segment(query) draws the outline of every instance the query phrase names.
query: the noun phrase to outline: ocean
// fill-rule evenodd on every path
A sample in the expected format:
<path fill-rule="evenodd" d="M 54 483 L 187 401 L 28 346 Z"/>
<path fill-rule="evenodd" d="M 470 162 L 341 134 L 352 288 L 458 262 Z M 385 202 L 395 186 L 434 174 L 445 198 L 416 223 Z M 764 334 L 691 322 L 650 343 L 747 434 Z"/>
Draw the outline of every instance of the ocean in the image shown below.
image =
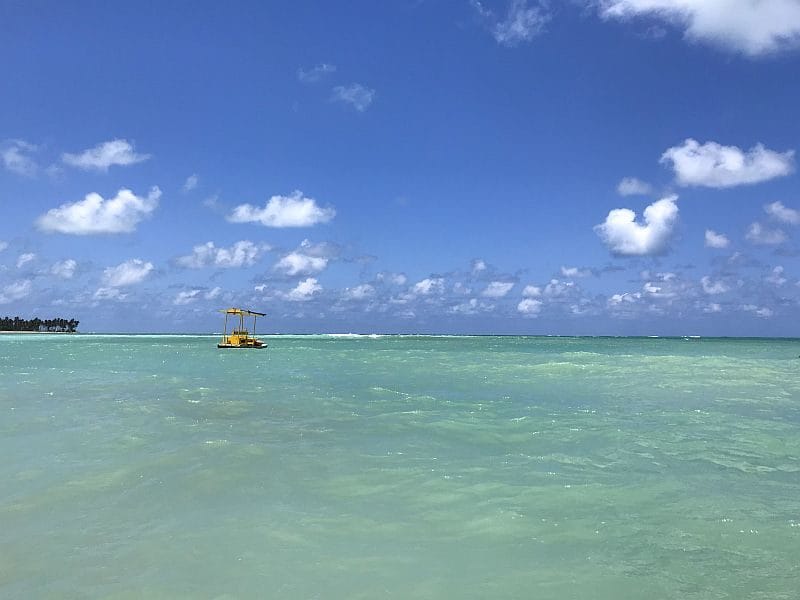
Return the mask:
<path fill-rule="evenodd" d="M 0 598 L 71 598 L 490 599 L 796 599 L 800 588 L 800 340 L 776 339 L 343 336 L 268 336 L 265 350 L 219 350 L 210 336 L 2 335 L 0 345 Z"/>

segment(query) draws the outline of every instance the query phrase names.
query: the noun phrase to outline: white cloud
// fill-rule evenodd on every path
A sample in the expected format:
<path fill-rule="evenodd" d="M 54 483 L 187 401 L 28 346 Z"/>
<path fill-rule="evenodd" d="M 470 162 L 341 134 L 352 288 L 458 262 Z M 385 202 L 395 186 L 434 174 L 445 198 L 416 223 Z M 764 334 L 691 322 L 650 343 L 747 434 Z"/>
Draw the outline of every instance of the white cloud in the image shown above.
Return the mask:
<path fill-rule="evenodd" d="M 770 275 L 765 278 L 765 282 L 766 281 L 771 284 L 779 287 L 783 285 L 788 281 L 783 275 L 785 269 L 781 266 L 776 266 L 772 271 Z"/>
<path fill-rule="evenodd" d="M 312 274 L 319 273 L 327 267 L 329 259 L 327 257 L 313 256 L 296 251 L 283 256 L 275 265 L 273 269 L 281 271 L 290 276 L 301 274 Z"/>
<path fill-rule="evenodd" d="M 96 193 L 89 193 L 84 200 L 73 203 L 66 203 L 57 208 L 51 209 L 37 219 L 37 225 L 42 231 L 81 235 L 112 233 L 126 233 L 134 231 L 139 222 L 153 212 L 157 208 L 161 192 L 158 187 L 153 187 L 146 198 L 137 196 L 129 189 L 121 189 L 114 198 L 106 200 Z"/>
<path fill-rule="evenodd" d="M 492 10 L 486 8 L 477 0 L 473 0 L 472 5 L 489 26 L 492 35 L 499 44 L 509 47 L 513 47 L 529 41 L 542 32 L 546 23 L 550 20 L 550 16 L 544 8 L 543 3 L 539 3 L 535 6 L 529 6 L 528 0 L 510 0 L 505 18 L 501 20 L 497 18 Z"/>
<path fill-rule="evenodd" d="M 153 264 L 139 259 L 132 259 L 120 264 L 115 267 L 109 267 L 104 270 L 104 282 L 106 286 L 113 287 L 119 287 L 133 285 L 139 283 L 145 279 L 154 268 Z"/>
<path fill-rule="evenodd" d="M 615 255 L 632 256 L 653 255 L 663 253 L 667 249 L 670 238 L 678 217 L 677 196 L 672 195 L 657 201 L 647 207 L 644 211 L 644 225 L 636 222 L 636 213 L 629 209 L 615 209 L 610 211 L 604 223 L 595 226 L 594 230 L 602 240 Z"/>
<path fill-rule="evenodd" d="M 538 300 L 530 298 L 526 298 L 518 303 L 517 308 L 518 311 L 525 316 L 534 317 L 540 313 L 543 303 Z"/>
<path fill-rule="evenodd" d="M 730 289 L 724 282 L 720 281 L 714 281 L 708 276 L 704 276 L 701 280 L 701 284 L 704 292 L 709 295 L 714 295 L 721 294 L 726 292 Z"/>
<path fill-rule="evenodd" d="M 307 83 L 316 83 L 328 75 L 337 71 L 336 65 L 322 63 L 307 69 L 299 68 L 297 72 L 297 77 L 300 82 Z"/>
<path fill-rule="evenodd" d="M 389 283 L 393 285 L 397 285 L 401 286 L 406 284 L 407 278 L 405 274 L 401 273 L 392 273 L 382 272 L 377 275 L 377 280 L 381 282 L 385 282 Z"/>
<path fill-rule="evenodd" d="M 115 288 L 102 287 L 97 289 L 93 296 L 93 299 L 98 300 L 124 300 L 127 296 L 127 294 L 121 292 L 119 289 Z"/>
<path fill-rule="evenodd" d="M 758 56 L 796 47 L 800 41 L 800 4 L 795 0 L 598 0 L 602 17 L 624 20 L 639 17 L 659 18 L 683 27 L 685 38 L 714 45 L 750 56 Z"/>
<path fill-rule="evenodd" d="M 704 307 L 703 310 L 704 313 L 718 313 L 722 311 L 722 306 L 718 303 L 710 303 Z"/>
<path fill-rule="evenodd" d="M 766 149 L 762 144 L 758 144 L 746 152 L 735 146 L 724 146 L 712 141 L 702 144 L 691 138 L 685 140 L 682 145 L 669 148 L 665 151 L 660 160 L 661 164 L 670 164 L 680 185 L 687 186 L 700 186 L 716 188 L 724 188 L 761 182 L 787 175 L 793 171 L 794 151 L 788 151 L 781 153 Z"/>
<path fill-rule="evenodd" d="M 556 279 L 552 279 L 545 287 L 543 292 L 545 296 L 553 298 L 563 297 L 567 295 L 576 288 L 575 283 L 571 281 L 563 281 Z"/>
<path fill-rule="evenodd" d="M 749 241 L 755 244 L 762 245 L 777 245 L 783 243 L 787 238 L 786 234 L 780 229 L 772 229 L 765 226 L 758 222 L 754 222 L 749 227 L 745 237 Z"/>
<path fill-rule="evenodd" d="M 142 162 L 150 158 L 150 154 L 136 154 L 133 145 L 125 139 L 115 139 L 97 145 L 78 154 L 63 153 L 62 161 L 71 166 L 86 170 L 93 170 L 106 171 L 113 165 L 125 166 Z"/>
<path fill-rule="evenodd" d="M 415 295 L 419 295 L 426 296 L 434 294 L 442 294 L 444 290 L 444 278 L 427 278 L 414 284 L 411 291 Z"/>
<path fill-rule="evenodd" d="M 491 281 L 481 295 L 484 297 L 493 298 L 501 298 L 507 295 L 515 285 L 513 282 Z"/>
<path fill-rule="evenodd" d="M 592 273 L 591 269 L 575 267 L 570 267 L 562 266 L 560 270 L 562 276 L 570 278 L 581 277 L 587 277 L 593 274 Z"/>
<path fill-rule="evenodd" d="M 50 273 L 55 276 L 64 279 L 70 279 L 74 276 L 77 266 L 77 262 L 73 259 L 66 259 L 66 260 L 54 263 L 51 267 Z"/>
<path fill-rule="evenodd" d="M 305 227 L 328 222 L 335 216 L 336 212 L 333 208 L 320 208 L 313 198 L 304 197 L 301 191 L 297 190 L 288 196 L 272 196 L 262 209 L 249 204 L 238 205 L 227 218 L 230 222 L 239 223 L 257 222 L 265 226 L 278 228 L 287 227 Z"/>
<path fill-rule="evenodd" d="M 620 294 L 614 294 L 608 299 L 607 304 L 611 307 L 616 307 L 627 304 L 634 304 L 640 300 L 642 296 L 640 292 L 627 292 Z"/>
<path fill-rule="evenodd" d="M 309 277 L 309 278 L 299 282 L 296 287 L 291 290 L 286 294 L 284 294 L 284 298 L 290 301 L 309 301 L 314 295 L 322 290 L 322 286 L 318 284 L 317 279 Z"/>
<path fill-rule="evenodd" d="M 448 312 L 453 314 L 472 315 L 477 314 L 480 310 L 480 306 L 478 301 L 476 298 L 472 298 L 468 301 L 457 305 L 452 306 L 448 308 Z"/>
<path fill-rule="evenodd" d="M 776 201 L 764 207 L 765 212 L 772 217 L 780 222 L 787 224 L 796 225 L 800 224 L 800 211 L 786 207 L 785 207 L 780 201 Z"/>
<path fill-rule="evenodd" d="M 472 262 L 472 274 L 478 274 L 488 269 L 488 265 L 481 259 L 477 259 Z"/>
<path fill-rule="evenodd" d="M 183 191 L 188 192 L 195 189 L 197 187 L 199 180 L 198 176 L 195 174 L 191 174 L 186 180 L 183 185 Z"/>
<path fill-rule="evenodd" d="M 618 194 L 622 196 L 643 195 L 649 195 L 652 191 L 652 185 L 633 177 L 625 177 L 618 183 L 617 190 Z"/>
<path fill-rule="evenodd" d="M 705 231 L 705 246 L 708 247 L 721 249 L 729 247 L 729 239 L 723 234 L 721 234 L 709 229 Z"/>
<path fill-rule="evenodd" d="M 537 297 L 541 296 L 541 288 L 537 286 L 531 285 L 527 285 L 523 290 L 522 295 L 525 297 Z"/>
<path fill-rule="evenodd" d="M 336 101 L 350 105 L 359 112 L 364 112 L 373 102 L 375 95 L 375 90 L 366 87 L 357 83 L 345 86 L 337 86 L 333 88 L 332 99 Z"/>
<path fill-rule="evenodd" d="M 750 304 L 742 305 L 741 309 L 748 312 L 752 312 L 758 316 L 763 318 L 767 318 L 773 316 L 773 312 L 770 308 L 766 307 L 760 307 L 756 305 Z"/>
<path fill-rule="evenodd" d="M 36 258 L 36 253 L 24 253 L 19 255 L 16 264 L 17 269 L 19 269 Z"/>
<path fill-rule="evenodd" d="M 38 167 L 34 159 L 29 156 L 29 154 L 35 152 L 39 149 L 34 145 L 21 140 L 11 140 L 0 152 L 0 159 L 6 169 L 23 176 L 31 177 L 36 174 Z"/>
<path fill-rule="evenodd" d="M 217 299 L 215 298 L 219 297 L 222 291 L 221 287 L 217 286 L 205 293 L 204 297 L 208 300 Z"/>
<path fill-rule="evenodd" d="M 6 304 L 24 298 L 30 294 L 32 290 L 32 285 L 31 281 L 26 279 L 27 280 L 19 280 L 5 286 L 0 293 L 0 304 Z"/>
<path fill-rule="evenodd" d="M 350 300 L 363 300 L 371 297 L 375 295 L 375 290 L 373 286 L 369 284 L 362 284 L 351 288 L 346 288 L 343 294 L 344 298 Z"/>
<path fill-rule="evenodd" d="M 0 252 L 1 252 L 8 248 L 8 243 L 4 241 L 0 241 Z"/>
<path fill-rule="evenodd" d="M 201 294 L 202 290 L 198 289 L 192 289 L 194 290 L 182 291 L 178 293 L 173 301 L 173 304 L 178 305 L 186 305 L 191 303 L 198 299 L 199 295 Z"/>
<path fill-rule="evenodd" d="M 247 240 L 237 242 L 228 248 L 218 248 L 211 241 L 195 246 L 191 255 L 180 257 L 176 261 L 178 265 L 189 268 L 217 267 L 222 268 L 236 268 L 248 266 L 252 266 L 269 247 L 265 245 L 259 245 Z"/>

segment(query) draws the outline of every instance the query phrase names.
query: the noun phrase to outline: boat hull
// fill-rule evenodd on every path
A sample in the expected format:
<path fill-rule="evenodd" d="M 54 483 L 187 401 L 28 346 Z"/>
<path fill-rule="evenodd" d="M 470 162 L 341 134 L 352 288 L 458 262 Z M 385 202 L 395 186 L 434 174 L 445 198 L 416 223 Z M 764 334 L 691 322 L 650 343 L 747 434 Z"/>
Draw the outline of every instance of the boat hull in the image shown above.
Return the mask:
<path fill-rule="evenodd" d="M 257 349 L 266 348 L 268 345 L 263 343 L 247 345 L 242 345 L 226 344 L 218 343 L 216 348 L 223 349 Z"/>

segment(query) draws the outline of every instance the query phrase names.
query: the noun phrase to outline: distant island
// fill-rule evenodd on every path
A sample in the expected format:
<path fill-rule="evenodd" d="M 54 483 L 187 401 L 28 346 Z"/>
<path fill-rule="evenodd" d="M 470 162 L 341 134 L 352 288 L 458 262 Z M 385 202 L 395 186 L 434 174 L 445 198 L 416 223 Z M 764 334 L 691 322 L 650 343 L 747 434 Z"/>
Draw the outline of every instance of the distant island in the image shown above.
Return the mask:
<path fill-rule="evenodd" d="M 42 319 L 36 317 L 32 319 L 23 319 L 17 316 L 13 318 L 7 317 L 0 318 L 0 331 L 11 332 L 32 332 L 55 333 L 74 333 L 79 323 L 76 319 L 66 319 L 62 318 Z"/>

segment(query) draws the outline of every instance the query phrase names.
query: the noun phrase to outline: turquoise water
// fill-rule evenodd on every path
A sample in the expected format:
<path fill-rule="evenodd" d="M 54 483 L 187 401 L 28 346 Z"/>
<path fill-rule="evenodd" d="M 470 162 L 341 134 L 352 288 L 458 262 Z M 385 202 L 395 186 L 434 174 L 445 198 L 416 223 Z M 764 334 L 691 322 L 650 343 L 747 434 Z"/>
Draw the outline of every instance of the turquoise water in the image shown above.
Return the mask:
<path fill-rule="evenodd" d="M 272 337 L 267 350 L 217 351 L 215 338 L 192 336 L 3 336 L 0 346 L 0 598 L 433 598 L 639 599 L 798 598 L 800 568 L 800 340 L 630 339 L 484 337 Z"/>

